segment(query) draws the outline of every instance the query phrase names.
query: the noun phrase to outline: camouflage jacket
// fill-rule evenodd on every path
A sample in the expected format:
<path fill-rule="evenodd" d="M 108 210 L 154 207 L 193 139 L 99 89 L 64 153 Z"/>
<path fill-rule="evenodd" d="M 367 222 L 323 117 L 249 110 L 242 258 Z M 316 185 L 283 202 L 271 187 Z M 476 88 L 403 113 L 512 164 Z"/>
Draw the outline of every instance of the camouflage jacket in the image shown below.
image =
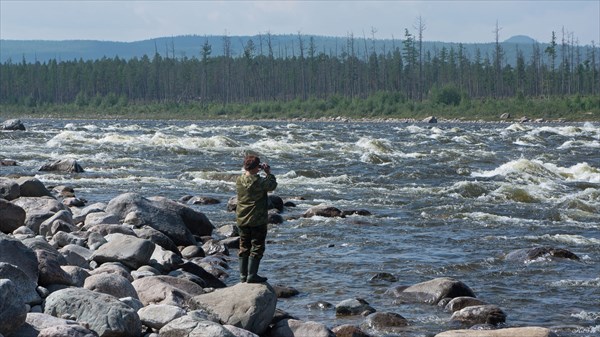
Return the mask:
<path fill-rule="evenodd" d="M 253 227 L 266 225 L 268 221 L 268 197 L 267 192 L 273 191 L 277 186 L 275 175 L 269 174 L 265 177 L 258 175 L 247 175 L 243 174 L 238 177 L 236 182 L 237 196 L 236 216 L 238 226 L 242 227 L 246 226 Z"/>

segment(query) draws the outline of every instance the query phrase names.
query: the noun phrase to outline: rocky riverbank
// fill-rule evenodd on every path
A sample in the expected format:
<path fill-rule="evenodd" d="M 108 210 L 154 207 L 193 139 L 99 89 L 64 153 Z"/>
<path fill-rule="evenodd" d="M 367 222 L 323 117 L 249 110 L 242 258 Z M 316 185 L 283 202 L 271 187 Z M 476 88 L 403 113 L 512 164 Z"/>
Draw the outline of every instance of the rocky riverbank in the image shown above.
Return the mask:
<path fill-rule="evenodd" d="M 42 337 L 57 336 L 141 336 L 282 337 L 377 336 L 418 332 L 419 328 L 399 313 L 379 311 L 362 298 L 341 299 L 337 304 L 318 302 L 313 307 L 323 310 L 335 310 L 336 316 L 350 318 L 356 323 L 332 326 L 292 316 L 277 309 L 277 298 L 297 295 L 295 289 L 277 285 L 241 283 L 226 287 L 227 278 L 238 266 L 230 266 L 238 241 L 234 228 L 227 226 L 216 228 L 204 214 L 193 209 L 189 204 L 218 201 L 189 196 L 178 201 L 132 193 L 122 194 L 106 202 L 88 205 L 70 186 L 47 187 L 34 177 L 0 178 L 0 336 Z M 472 289 L 461 281 L 450 278 L 439 278 L 408 286 L 391 286 L 387 292 L 390 300 L 399 303 L 427 303 L 435 310 L 446 309 L 450 328 L 469 329 L 440 332 L 439 337 L 466 336 L 555 336 L 549 329 L 536 327 L 508 328 L 507 315 L 500 307 L 478 298 Z M 344 216 L 348 214 L 370 215 L 367 210 L 340 210 L 332 206 L 320 206 L 304 211 L 304 216 Z M 279 223 L 286 220 L 278 214 L 294 204 L 271 195 L 273 207 L 271 223 Z M 55 169 L 81 169 L 75 162 L 68 165 L 56 165 Z M 390 280 L 394 275 L 382 273 L 373 278 Z M 235 209 L 235 198 L 226 203 L 230 210 Z M 512 258 L 530 258 L 528 251 Z"/>

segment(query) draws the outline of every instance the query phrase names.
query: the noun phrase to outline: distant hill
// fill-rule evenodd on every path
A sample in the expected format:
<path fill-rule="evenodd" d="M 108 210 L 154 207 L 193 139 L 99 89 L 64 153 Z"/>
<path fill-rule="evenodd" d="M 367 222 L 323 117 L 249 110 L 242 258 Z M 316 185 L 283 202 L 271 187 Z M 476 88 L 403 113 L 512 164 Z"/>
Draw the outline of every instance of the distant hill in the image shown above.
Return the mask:
<path fill-rule="evenodd" d="M 132 42 L 121 42 L 86 40 L 47 41 L 43 40 L 0 40 L 0 62 L 4 63 L 9 60 L 13 63 L 25 62 L 30 63 L 39 62 L 43 63 L 53 59 L 58 61 L 89 60 L 118 57 L 124 59 L 140 58 L 146 55 L 151 58 L 157 53 L 163 56 L 182 58 L 201 58 L 202 47 L 207 41 L 211 46 L 211 57 L 223 55 L 224 36 L 209 36 L 187 35 L 185 36 L 164 37 Z M 274 57 L 291 57 L 300 55 L 299 42 L 301 37 L 307 55 L 311 37 L 317 54 L 323 52 L 328 55 L 340 55 L 348 49 L 349 41 L 348 37 L 336 37 L 299 35 L 271 35 L 271 44 Z M 374 41 L 368 38 L 354 36 L 354 48 L 359 58 L 363 58 L 374 49 L 379 54 L 403 47 L 402 39 L 378 39 Z M 535 40 L 526 36 L 514 36 L 501 43 L 506 63 L 515 64 L 517 49 L 522 50 L 527 61 L 532 53 Z M 257 35 L 253 36 L 231 36 L 227 37 L 230 44 L 232 57 L 242 55 L 246 45 L 251 38 L 255 46 L 255 55 L 268 55 L 267 35 Z M 467 56 L 472 59 L 479 50 L 483 59 L 488 55 L 492 59 L 495 43 L 469 43 L 462 45 Z M 432 56 L 444 48 L 458 52 L 459 43 L 423 41 L 424 53 L 430 52 Z M 540 47 L 543 51 L 547 44 L 541 43 Z"/>

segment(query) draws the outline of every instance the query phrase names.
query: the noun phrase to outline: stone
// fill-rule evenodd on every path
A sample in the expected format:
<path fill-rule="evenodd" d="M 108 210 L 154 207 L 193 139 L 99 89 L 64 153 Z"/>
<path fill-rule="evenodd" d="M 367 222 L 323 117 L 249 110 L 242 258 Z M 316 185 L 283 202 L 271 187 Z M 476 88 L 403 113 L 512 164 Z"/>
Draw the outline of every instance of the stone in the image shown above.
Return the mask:
<path fill-rule="evenodd" d="M 280 321 L 271 328 L 267 336 L 272 337 L 336 337 L 336 335 L 328 328 L 323 324 L 311 321 L 306 322 L 293 319 L 285 319 Z"/>
<path fill-rule="evenodd" d="M 45 164 L 38 170 L 40 171 L 63 172 L 70 173 L 81 173 L 85 171 L 80 164 L 76 160 L 72 159 L 60 159 L 62 160 L 57 160 L 53 162 Z"/>
<path fill-rule="evenodd" d="M 202 247 L 200 247 L 196 245 L 192 245 L 186 247 L 181 250 L 181 253 L 184 258 L 189 259 L 197 257 L 205 257 L 206 255 Z"/>
<path fill-rule="evenodd" d="M 400 315 L 396 313 L 386 312 L 376 312 L 367 316 L 365 320 L 361 325 L 361 329 L 368 331 L 375 331 L 379 334 L 384 333 L 397 333 L 403 330 L 404 327 L 408 326 L 408 322 L 405 318 Z"/>
<path fill-rule="evenodd" d="M 444 298 L 453 298 L 463 296 L 476 297 L 473 291 L 468 286 L 461 282 L 452 278 L 438 278 L 406 287 L 396 287 L 389 289 L 386 293 L 394 296 L 398 298 L 397 302 L 402 303 L 421 302 L 431 304 L 436 304 Z"/>
<path fill-rule="evenodd" d="M 24 125 L 20 119 L 7 119 L 9 120 L 5 120 L 0 126 L 0 129 L 10 131 L 25 131 L 26 129 Z"/>
<path fill-rule="evenodd" d="M 374 313 L 376 310 L 370 306 L 368 302 L 363 299 L 357 298 L 355 299 L 348 299 L 343 301 L 339 303 L 335 306 L 336 316 L 343 316 L 362 315 Z"/>
<path fill-rule="evenodd" d="M 69 324 L 59 325 L 46 328 L 40 331 L 38 337 L 92 337 L 98 337 L 98 334 L 96 332 L 79 325 Z"/>
<path fill-rule="evenodd" d="M 192 261 L 188 261 L 180 266 L 181 270 L 192 274 L 196 276 L 202 280 L 202 287 L 218 288 L 222 288 L 226 287 L 225 283 L 212 274 L 207 271 L 202 267 Z"/>
<path fill-rule="evenodd" d="M 24 226 L 26 217 L 26 213 L 24 209 L 4 199 L 0 198 L 0 232 L 7 233 L 11 233 L 19 227 Z"/>
<path fill-rule="evenodd" d="M 92 275 L 96 275 L 104 273 L 112 273 L 117 274 L 125 278 L 131 282 L 134 281 L 130 273 L 130 269 L 121 263 L 117 262 L 113 262 L 111 263 L 105 263 L 101 265 L 95 269 L 89 272 Z"/>
<path fill-rule="evenodd" d="M 108 294 L 118 298 L 130 297 L 138 299 L 138 295 L 135 289 L 129 280 L 117 274 L 103 273 L 101 274 L 92 275 L 85 279 L 83 288 L 93 291 Z"/>
<path fill-rule="evenodd" d="M 128 337 L 141 335 L 142 324 L 135 310 L 117 299 L 113 296 L 88 290 L 81 288 L 67 288 L 53 292 L 47 297 L 45 302 L 44 313 L 57 317 L 73 319 L 78 322 L 84 322 L 100 336 Z"/>
<path fill-rule="evenodd" d="M 133 230 L 136 235 L 140 238 L 149 240 L 165 249 L 173 252 L 179 255 L 181 255 L 177 246 L 168 236 L 157 230 L 151 227 L 147 226 L 143 226 L 140 228 L 134 228 Z"/>
<path fill-rule="evenodd" d="M 60 231 L 54 234 L 49 242 L 51 245 L 55 246 L 59 249 L 69 245 L 74 246 L 78 246 L 83 248 L 86 247 L 87 235 L 89 233 L 83 232 L 77 232 L 69 233 Z"/>
<path fill-rule="evenodd" d="M 0 279 L 0 334 L 9 335 L 14 331 L 18 329 L 21 325 L 25 323 L 27 314 L 27 308 L 23 299 L 18 296 L 13 296 L 17 292 L 17 288 L 13 281 L 9 279 Z"/>
<path fill-rule="evenodd" d="M 12 281 L 15 286 L 16 290 L 12 295 L 18 298 L 23 303 L 31 305 L 40 304 L 42 300 L 36 289 L 38 284 L 33 280 L 23 271 L 17 266 L 4 262 L 0 262 L 0 279 L 8 279 Z"/>
<path fill-rule="evenodd" d="M 237 337 L 220 324 L 202 319 L 199 318 L 193 315 L 186 315 L 172 321 L 160 329 L 159 335 L 162 337 Z"/>
<path fill-rule="evenodd" d="M 389 282 L 393 283 L 398 281 L 397 277 L 390 273 L 384 272 L 380 272 L 376 274 L 369 279 L 370 282 L 378 282 L 382 281 Z"/>
<path fill-rule="evenodd" d="M 38 261 L 35 253 L 31 248 L 27 247 L 24 243 L 5 234 L 0 232 L 0 262 L 4 262 L 16 266 L 28 276 L 36 285 L 38 281 Z"/>
<path fill-rule="evenodd" d="M 20 177 L 16 181 L 19 186 L 20 190 L 20 197 L 38 197 L 47 196 L 53 198 L 51 192 L 45 187 L 43 183 L 36 178 L 32 177 Z"/>
<path fill-rule="evenodd" d="M 506 315 L 498 306 L 494 305 L 478 305 L 476 306 L 469 306 L 462 309 L 453 313 L 451 320 L 458 321 L 462 323 L 470 326 L 478 324 L 489 324 L 496 325 L 500 323 L 504 323 L 506 320 Z"/>
<path fill-rule="evenodd" d="M 212 235 L 213 225 L 203 213 L 197 212 L 187 206 L 168 199 L 159 197 L 149 198 L 145 198 L 138 194 L 132 193 L 126 193 L 112 199 L 107 205 L 106 212 L 117 215 L 120 219 L 124 219 L 129 213 L 134 212 L 137 214 L 137 222 L 143 225 L 147 225 L 161 232 L 169 237 L 177 245 L 186 245 L 197 244 L 194 235 L 200 236 Z"/>
<path fill-rule="evenodd" d="M 453 312 L 458 311 L 469 306 L 483 305 L 488 304 L 483 301 L 479 299 L 471 297 L 461 296 L 462 297 L 458 297 L 454 298 L 448 302 L 445 306 L 445 310 L 447 310 Z"/>
<path fill-rule="evenodd" d="M 186 315 L 186 311 L 183 309 L 177 306 L 162 304 L 156 305 L 152 304 L 142 308 L 138 310 L 138 314 L 142 323 L 146 326 L 156 330 L 159 330 L 167 324 L 172 321 L 178 318 Z"/>
<path fill-rule="evenodd" d="M 323 205 L 318 205 L 310 208 L 304 213 L 303 217 L 308 218 L 315 216 L 330 217 L 341 217 L 342 215 L 342 211 L 337 208 L 333 206 Z"/>
<path fill-rule="evenodd" d="M 86 279 L 91 276 L 90 275 L 89 270 L 81 267 L 75 266 L 66 265 L 68 266 L 62 266 L 61 268 L 70 276 L 73 286 L 82 288 L 84 284 Z"/>
<path fill-rule="evenodd" d="M 157 304 L 164 304 L 177 306 L 183 308 L 187 308 L 189 302 L 193 297 L 204 293 L 203 288 L 194 282 L 180 278 L 164 275 L 157 276 L 149 276 L 138 279 L 132 282 L 132 284 L 136 291 L 140 300 L 144 305 Z"/>
<path fill-rule="evenodd" d="M 81 209 L 73 209 L 73 222 L 76 224 L 80 223 L 85 221 L 85 219 L 89 214 L 97 212 L 104 212 L 105 207 L 106 209 L 106 204 L 99 202 L 87 206 Z"/>
<path fill-rule="evenodd" d="M 212 205 L 219 204 L 220 202 L 221 201 L 215 198 L 202 196 L 193 196 L 184 202 L 190 205 Z"/>
<path fill-rule="evenodd" d="M 154 250 L 155 246 L 151 241 L 137 238 L 138 237 L 116 233 L 105 237 L 108 242 L 97 249 L 91 258 L 98 263 L 113 262 L 120 262 L 133 269 L 136 269 L 143 265 L 148 264 Z"/>
<path fill-rule="evenodd" d="M 431 116 L 424 118 L 422 121 L 426 123 L 432 123 L 430 124 L 437 123 L 437 118 L 434 116 Z"/>
<path fill-rule="evenodd" d="M 158 245 L 156 245 L 150 259 L 149 264 L 161 271 L 167 273 L 175 269 L 179 266 L 183 264 L 183 260 L 180 255 L 174 253 L 174 252 L 165 249 Z"/>
<path fill-rule="evenodd" d="M 0 177 L 0 199 L 4 199 L 9 201 L 16 199 L 20 197 L 20 188 L 18 183 L 12 179 Z"/>
<path fill-rule="evenodd" d="M 41 235 L 45 237 L 51 237 L 59 231 L 70 232 L 74 232 L 80 230 L 75 226 L 73 225 L 73 221 L 71 212 L 66 210 L 60 210 L 40 224 L 38 232 Z"/>
<path fill-rule="evenodd" d="M 333 328 L 332 330 L 333 331 L 336 337 L 372 337 L 372 336 L 363 331 L 358 327 L 353 325 L 348 324 L 344 324 Z"/>
<path fill-rule="evenodd" d="M 212 292 L 196 296 L 189 302 L 192 309 L 202 309 L 215 314 L 223 323 L 235 326 L 252 332 L 261 336 L 266 331 L 274 315 L 276 307 L 277 299 L 275 292 L 271 286 L 267 284 L 239 283 L 235 285 L 224 289 L 218 289 Z"/>
<path fill-rule="evenodd" d="M 59 211 L 68 209 L 64 205 L 57 200 L 51 197 L 26 197 L 22 196 L 17 199 L 13 200 L 12 203 L 24 209 L 26 213 L 25 226 L 33 230 L 36 234 L 39 233 L 39 228 L 42 222 L 43 222 Z"/>
<path fill-rule="evenodd" d="M 506 328 L 494 330 L 453 330 L 440 333 L 434 336 L 437 337 L 517 337 L 557 337 L 557 335 L 549 329 L 540 327 L 520 327 L 516 328 Z"/>
<path fill-rule="evenodd" d="M 547 259 L 558 258 L 576 260 L 581 260 L 578 256 L 567 249 L 550 247 L 546 246 L 541 246 L 543 247 L 539 247 L 520 249 L 511 252 L 507 254 L 505 258 L 506 260 L 519 261 L 526 262 L 536 260 L 542 258 L 549 258 Z"/>
<path fill-rule="evenodd" d="M 119 219 L 116 215 L 107 213 L 102 211 L 98 212 L 94 212 L 87 214 L 84 221 L 84 225 L 81 230 L 87 230 L 92 227 L 98 225 L 120 225 Z"/>
<path fill-rule="evenodd" d="M 20 326 L 17 330 L 12 333 L 12 336 L 25 337 L 38 337 L 40 332 L 45 329 L 55 326 L 72 324 L 77 324 L 75 321 L 59 318 L 46 314 L 39 312 L 28 312 L 27 316 L 24 324 Z M 62 337 L 62 335 L 57 335 Z"/>
<path fill-rule="evenodd" d="M 226 246 L 222 244 L 219 242 L 213 240 L 209 240 L 202 245 L 202 248 L 206 255 L 213 255 L 221 253 L 222 254 L 229 255 L 229 251 Z"/>
<path fill-rule="evenodd" d="M 325 310 L 334 309 L 335 307 L 334 305 L 328 302 L 324 301 L 319 301 L 315 302 L 308 303 L 306 307 L 310 310 Z"/>
<path fill-rule="evenodd" d="M 39 275 L 38 284 L 42 286 L 46 286 L 54 284 L 68 285 L 72 285 L 72 280 L 69 274 L 64 271 L 61 267 L 61 262 L 54 253 L 44 250 L 37 250 L 35 251 L 38 261 L 38 265 Z M 61 258 L 63 256 L 59 254 Z"/>
<path fill-rule="evenodd" d="M 234 335 L 237 337 L 258 337 L 260 336 L 244 329 L 239 328 L 231 325 L 223 325 L 224 328 L 228 330 Z"/>
<path fill-rule="evenodd" d="M 277 298 L 289 298 L 295 296 L 299 294 L 298 290 L 292 287 L 290 287 L 282 286 L 278 285 L 273 286 L 273 287 L 275 291 Z"/>

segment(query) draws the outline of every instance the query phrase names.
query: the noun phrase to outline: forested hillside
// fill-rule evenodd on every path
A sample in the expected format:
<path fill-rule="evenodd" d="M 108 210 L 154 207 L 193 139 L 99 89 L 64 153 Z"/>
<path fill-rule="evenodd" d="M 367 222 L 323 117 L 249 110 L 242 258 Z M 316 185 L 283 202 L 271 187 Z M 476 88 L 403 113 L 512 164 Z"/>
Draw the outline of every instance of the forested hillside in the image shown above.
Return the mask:
<path fill-rule="evenodd" d="M 270 36 L 260 40 L 260 45 L 248 38 L 241 54 L 234 56 L 231 37 L 222 36 L 221 51 L 217 52 L 208 40 L 204 41 L 198 57 L 177 56 L 175 52 L 159 53 L 126 59 L 118 57 L 89 60 L 52 60 L 45 62 L 8 61 L 0 64 L 0 105 L 37 107 L 49 104 L 73 104 L 78 107 L 108 107 L 162 103 L 195 105 L 199 110 L 215 104 L 274 102 L 274 106 L 257 108 L 256 112 L 282 110 L 281 103 L 313 101 L 309 108 L 318 111 L 341 110 L 353 100 L 370 98 L 370 106 L 361 106 L 365 114 L 392 115 L 398 110 L 398 104 L 411 104 L 425 101 L 452 106 L 471 100 L 491 98 L 532 98 L 578 96 L 574 110 L 598 110 L 600 103 L 596 97 L 600 96 L 598 48 L 593 46 L 579 47 L 571 39 L 558 42 L 554 32 L 551 41 L 543 50 L 539 44 L 531 44 L 528 58 L 522 49 L 517 49 L 513 60 L 507 60 L 507 52 L 497 40 L 493 52 L 484 54 L 478 49 L 471 56 L 461 44 L 438 50 L 424 50 L 421 40 L 406 30 L 402 40 L 385 48 L 378 47 L 375 39 L 358 39 L 349 35 L 335 53 L 318 47 L 313 37 L 296 36 L 296 48 L 283 52 L 275 48 Z"/>

